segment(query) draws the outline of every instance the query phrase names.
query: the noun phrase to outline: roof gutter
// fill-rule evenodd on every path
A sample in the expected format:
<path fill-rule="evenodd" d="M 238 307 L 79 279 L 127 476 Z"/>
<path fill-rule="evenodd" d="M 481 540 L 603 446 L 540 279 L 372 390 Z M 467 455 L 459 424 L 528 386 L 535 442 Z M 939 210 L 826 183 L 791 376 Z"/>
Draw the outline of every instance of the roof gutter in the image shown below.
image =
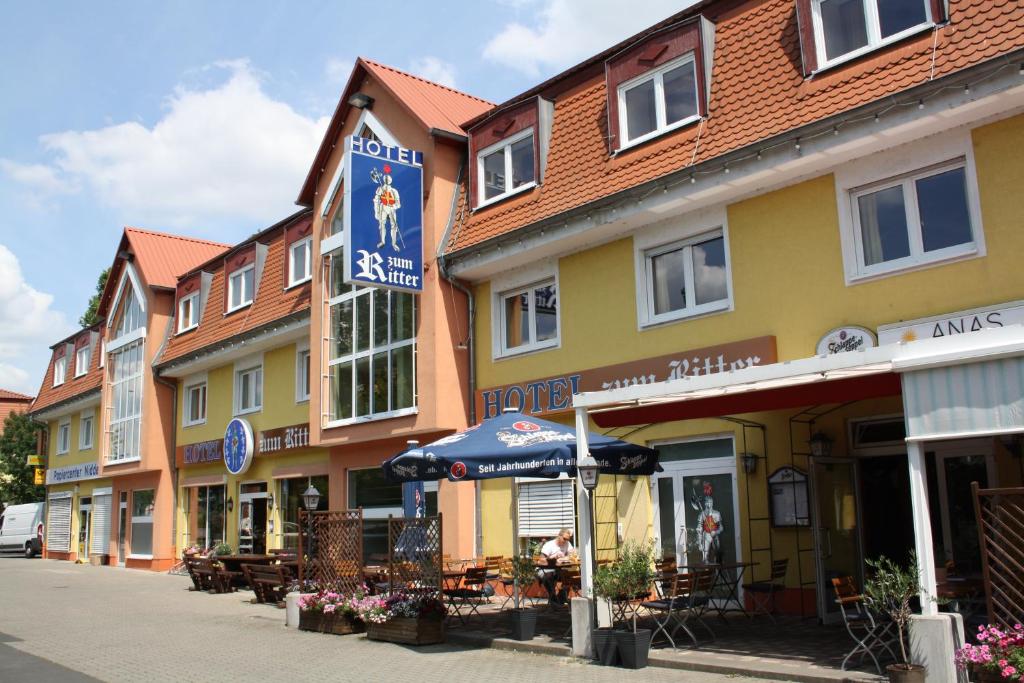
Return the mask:
<path fill-rule="evenodd" d="M 435 127 L 431 127 L 428 132 L 431 136 L 463 143 L 468 142 L 468 137 L 464 135 L 461 135 Z"/>

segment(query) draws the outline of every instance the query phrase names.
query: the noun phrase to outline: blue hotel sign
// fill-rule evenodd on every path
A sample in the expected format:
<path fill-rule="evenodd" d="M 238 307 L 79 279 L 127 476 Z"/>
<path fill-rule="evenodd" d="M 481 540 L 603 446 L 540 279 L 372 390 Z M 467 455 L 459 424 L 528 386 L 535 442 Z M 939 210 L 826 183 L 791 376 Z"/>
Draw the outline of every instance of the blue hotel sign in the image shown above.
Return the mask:
<path fill-rule="evenodd" d="M 421 152 L 385 145 L 377 141 L 351 136 L 345 140 L 344 220 L 345 242 L 344 279 L 346 283 L 418 293 L 423 290 L 423 157 Z"/>

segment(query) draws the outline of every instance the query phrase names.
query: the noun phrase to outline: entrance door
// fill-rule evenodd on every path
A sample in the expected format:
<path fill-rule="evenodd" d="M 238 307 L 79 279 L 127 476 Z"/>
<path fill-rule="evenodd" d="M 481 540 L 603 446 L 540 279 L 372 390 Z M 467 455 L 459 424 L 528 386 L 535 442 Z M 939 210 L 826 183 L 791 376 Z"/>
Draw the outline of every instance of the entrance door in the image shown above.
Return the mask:
<path fill-rule="evenodd" d="M 664 471 L 653 475 L 651 481 L 657 543 L 656 552 L 659 556 L 673 558 L 681 565 L 736 562 L 741 558 L 735 457 L 671 461 L 663 463 Z M 659 446 L 659 451 L 668 448 Z"/>
<path fill-rule="evenodd" d="M 977 481 L 982 489 L 996 484 L 991 439 L 936 443 L 925 452 L 928 465 L 929 495 L 937 563 L 953 563 L 958 575 L 976 575 L 981 573 L 981 554 L 970 482 Z"/>
<path fill-rule="evenodd" d="M 812 518 L 815 541 L 817 578 L 818 613 L 823 623 L 832 623 L 842 618 L 835 602 L 832 579 L 847 576 L 853 577 L 858 586 L 863 586 L 862 553 L 860 538 L 860 517 L 858 507 L 856 461 L 852 459 L 830 458 L 814 458 L 811 465 L 812 494 L 814 503 Z"/>
<path fill-rule="evenodd" d="M 78 557 L 83 560 L 88 559 L 90 542 L 91 524 L 91 497 L 81 497 L 79 504 L 79 527 L 78 550 Z"/>
<path fill-rule="evenodd" d="M 261 482 L 252 484 L 243 484 L 241 488 L 239 510 L 239 553 L 266 554 L 266 549 L 268 509 L 267 505 L 268 501 L 267 483 Z"/>
<path fill-rule="evenodd" d="M 121 491 L 119 495 L 118 534 L 118 566 L 125 566 L 127 524 L 128 502 L 128 495 L 127 491 Z"/>

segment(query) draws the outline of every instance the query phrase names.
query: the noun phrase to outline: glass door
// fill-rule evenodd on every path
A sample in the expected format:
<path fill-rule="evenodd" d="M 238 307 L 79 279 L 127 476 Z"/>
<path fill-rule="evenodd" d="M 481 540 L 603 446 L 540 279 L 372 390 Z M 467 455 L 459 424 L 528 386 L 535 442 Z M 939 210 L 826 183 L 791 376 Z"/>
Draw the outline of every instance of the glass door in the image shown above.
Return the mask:
<path fill-rule="evenodd" d="M 239 499 L 239 553 L 266 554 L 266 548 L 268 512 L 268 500 L 267 486 L 265 482 L 249 484 L 242 484 Z"/>
<path fill-rule="evenodd" d="M 126 540 L 127 514 L 128 508 L 127 491 L 122 491 L 119 496 L 118 551 L 118 566 L 125 566 Z"/>
<path fill-rule="evenodd" d="M 926 452 L 929 484 L 929 495 L 933 525 L 933 542 L 936 548 L 936 562 L 951 565 L 957 576 L 979 576 L 982 570 L 980 548 L 971 489 L 971 482 L 978 482 L 980 489 L 995 485 L 995 471 L 991 440 L 985 440 L 937 443 Z"/>
<path fill-rule="evenodd" d="M 81 497 L 79 504 L 79 518 L 78 558 L 84 561 L 88 558 L 89 554 L 91 525 L 91 497 Z"/>
<path fill-rule="evenodd" d="M 852 577 L 859 588 L 863 586 L 862 555 L 860 536 L 860 517 L 858 507 L 856 461 L 852 459 L 830 458 L 812 458 L 811 467 L 812 494 L 814 502 L 812 517 L 815 541 L 817 573 L 817 588 L 819 616 L 824 623 L 832 623 L 841 619 L 838 606 L 835 602 L 832 579 L 847 576 Z"/>

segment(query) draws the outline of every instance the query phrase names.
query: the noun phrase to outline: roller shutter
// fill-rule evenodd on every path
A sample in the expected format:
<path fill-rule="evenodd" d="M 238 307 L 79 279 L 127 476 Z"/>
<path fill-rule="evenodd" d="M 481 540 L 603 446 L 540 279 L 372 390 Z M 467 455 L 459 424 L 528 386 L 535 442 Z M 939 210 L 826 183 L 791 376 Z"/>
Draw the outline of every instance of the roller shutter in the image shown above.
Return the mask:
<path fill-rule="evenodd" d="M 90 554 L 108 554 L 110 535 L 112 495 L 94 495 L 92 506 L 92 525 L 90 547 Z"/>
<path fill-rule="evenodd" d="M 70 549 L 71 523 L 72 511 L 72 498 L 70 493 L 51 495 L 48 500 L 48 513 L 46 529 L 46 540 L 47 550 L 67 553 Z"/>
<path fill-rule="evenodd" d="M 553 537 L 563 528 L 573 529 L 575 524 L 574 517 L 574 481 L 569 479 L 551 481 L 519 483 L 519 536 L 538 537 Z"/>

